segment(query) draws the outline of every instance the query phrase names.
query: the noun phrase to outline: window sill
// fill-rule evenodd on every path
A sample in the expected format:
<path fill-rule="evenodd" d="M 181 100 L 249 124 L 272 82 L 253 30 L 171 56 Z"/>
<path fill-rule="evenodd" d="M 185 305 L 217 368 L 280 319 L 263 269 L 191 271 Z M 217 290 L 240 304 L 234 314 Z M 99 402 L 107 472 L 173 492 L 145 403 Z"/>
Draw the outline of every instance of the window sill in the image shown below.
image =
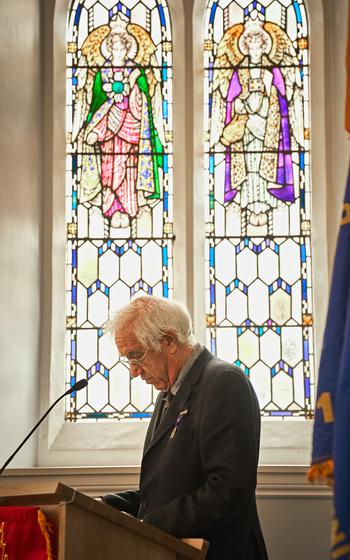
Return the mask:
<path fill-rule="evenodd" d="M 138 487 L 140 467 L 132 466 L 124 466 L 120 467 L 44 467 L 9 469 L 5 471 L 1 477 L 0 495 L 6 495 L 53 492 L 58 482 L 71 486 L 84 493 L 95 497 L 114 491 Z M 258 470 L 258 477 L 257 494 L 258 498 L 299 497 L 322 498 L 331 496 L 333 491 L 326 485 L 313 485 L 308 483 L 306 476 L 308 467 L 303 465 L 294 466 L 278 465 L 271 465 L 267 466 L 260 466 Z"/>

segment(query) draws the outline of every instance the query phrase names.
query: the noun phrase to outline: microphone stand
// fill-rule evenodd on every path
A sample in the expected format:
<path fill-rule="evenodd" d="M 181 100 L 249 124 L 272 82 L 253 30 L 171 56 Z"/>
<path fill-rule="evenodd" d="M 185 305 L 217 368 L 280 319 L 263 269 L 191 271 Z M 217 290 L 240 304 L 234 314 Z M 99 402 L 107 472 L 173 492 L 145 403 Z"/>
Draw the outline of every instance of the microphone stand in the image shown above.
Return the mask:
<path fill-rule="evenodd" d="M 0 476 L 2 473 L 18 452 L 34 432 L 59 401 L 64 397 L 70 394 L 75 391 L 78 391 L 83 388 L 87 386 L 87 380 L 83 379 L 78 382 L 74 385 L 67 391 L 58 398 L 49 408 L 29 433 L 3 465 L 0 470 Z"/>

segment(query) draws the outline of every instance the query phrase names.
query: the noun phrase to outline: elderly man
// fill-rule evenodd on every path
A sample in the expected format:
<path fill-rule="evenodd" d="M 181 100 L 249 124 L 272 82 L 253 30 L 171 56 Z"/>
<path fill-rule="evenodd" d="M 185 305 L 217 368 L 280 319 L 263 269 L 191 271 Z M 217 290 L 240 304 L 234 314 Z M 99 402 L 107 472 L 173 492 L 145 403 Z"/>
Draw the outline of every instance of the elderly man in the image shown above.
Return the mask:
<path fill-rule="evenodd" d="M 132 378 L 140 375 L 143 380 L 160 390 L 144 444 L 139 491 L 128 491 L 103 497 L 105 503 L 127 512 L 177 537 L 202 537 L 210 542 L 208 558 L 218 560 L 267 560 L 267 554 L 257 514 L 255 494 L 260 432 L 260 412 L 256 396 L 249 381 L 240 369 L 217 358 L 194 340 L 190 316 L 185 307 L 177 302 L 155 297 L 141 296 L 122 308 L 110 324 L 121 358 L 129 362 Z"/>

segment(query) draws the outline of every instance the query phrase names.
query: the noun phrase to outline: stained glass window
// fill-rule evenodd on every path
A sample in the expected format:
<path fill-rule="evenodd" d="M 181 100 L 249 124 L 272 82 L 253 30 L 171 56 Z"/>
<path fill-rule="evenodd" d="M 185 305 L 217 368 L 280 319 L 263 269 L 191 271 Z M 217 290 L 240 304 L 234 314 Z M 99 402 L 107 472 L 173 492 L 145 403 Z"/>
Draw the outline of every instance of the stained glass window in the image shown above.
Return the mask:
<path fill-rule="evenodd" d="M 303 0 L 209 0 L 206 11 L 204 52 L 206 213 L 206 267 L 207 342 L 212 351 L 241 367 L 250 378 L 257 392 L 263 415 L 271 418 L 306 417 L 310 415 L 313 401 L 314 359 L 312 317 L 310 152 L 308 28 L 306 11 Z"/>
<path fill-rule="evenodd" d="M 102 327 L 114 312 L 139 292 L 171 297 L 173 288 L 172 251 L 173 224 L 172 181 L 173 156 L 172 149 L 172 41 L 169 11 L 165 0 L 122 0 L 74 0 L 68 15 L 67 47 L 67 106 L 66 113 L 67 147 L 66 184 L 67 246 L 66 285 L 67 345 L 66 382 L 68 387 L 84 377 L 90 379 L 87 389 L 71 395 L 67 402 L 66 419 L 70 421 L 87 421 L 124 419 L 135 420 L 150 416 L 153 409 L 154 397 L 151 387 L 141 386 L 138 379 L 130 380 L 128 368 L 119 361 L 115 346 Z"/>

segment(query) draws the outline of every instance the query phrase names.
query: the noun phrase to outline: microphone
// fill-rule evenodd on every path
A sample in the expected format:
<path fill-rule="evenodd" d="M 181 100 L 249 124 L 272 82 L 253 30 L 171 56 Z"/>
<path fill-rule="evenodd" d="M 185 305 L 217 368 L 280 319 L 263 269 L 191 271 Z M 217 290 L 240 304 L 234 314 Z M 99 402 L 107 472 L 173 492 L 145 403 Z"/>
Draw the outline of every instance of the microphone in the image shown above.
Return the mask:
<path fill-rule="evenodd" d="M 34 427 L 5 463 L 2 467 L 0 471 L 0 476 L 4 470 L 11 461 L 33 433 L 54 407 L 62 398 L 72 393 L 80 390 L 87 386 L 88 382 L 86 379 L 82 379 L 76 383 L 71 387 L 54 402 L 40 419 Z"/>

